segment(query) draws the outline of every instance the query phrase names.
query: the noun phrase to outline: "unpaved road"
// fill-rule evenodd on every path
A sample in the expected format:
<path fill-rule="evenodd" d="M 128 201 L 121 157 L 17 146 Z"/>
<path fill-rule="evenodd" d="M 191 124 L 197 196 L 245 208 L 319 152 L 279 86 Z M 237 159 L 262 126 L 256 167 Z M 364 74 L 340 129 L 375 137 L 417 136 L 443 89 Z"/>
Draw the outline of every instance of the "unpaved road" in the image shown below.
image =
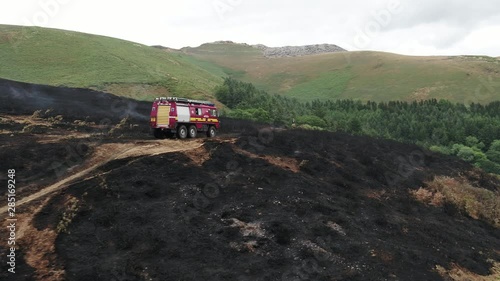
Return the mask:
<path fill-rule="evenodd" d="M 47 195 L 59 190 L 65 187 L 76 180 L 81 179 L 87 176 L 93 171 L 110 161 L 132 157 L 152 156 L 160 154 L 191 150 L 203 146 L 203 142 L 200 138 L 199 140 L 184 141 L 176 140 L 162 140 L 140 141 L 136 141 L 132 143 L 113 143 L 103 144 L 97 147 L 93 157 L 78 169 L 79 171 L 48 186 L 35 193 L 28 196 L 16 202 L 16 208 L 35 200 L 42 198 Z M 0 216 L 7 216 L 7 206 L 0 208 Z"/>

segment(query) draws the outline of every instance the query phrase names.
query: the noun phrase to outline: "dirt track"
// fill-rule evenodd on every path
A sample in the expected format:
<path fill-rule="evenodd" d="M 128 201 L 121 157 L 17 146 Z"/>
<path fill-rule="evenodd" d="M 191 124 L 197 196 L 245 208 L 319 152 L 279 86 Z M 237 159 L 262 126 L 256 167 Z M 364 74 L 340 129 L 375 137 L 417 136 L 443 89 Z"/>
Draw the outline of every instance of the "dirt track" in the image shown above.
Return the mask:
<path fill-rule="evenodd" d="M 95 154 L 85 163 L 75 173 L 64 178 L 49 186 L 41 188 L 41 190 L 18 201 L 16 205 L 18 208 L 25 204 L 35 200 L 38 200 L 45 196 L 61 189 L 78 180 L 88 180 L 96 176 L 91 174 L 95 170 L 111 161 L 125 158 L 134 157 L 154 156 L 160 154 L 199 148 L 203 143 L 200 141 L 186 141 L 182 142 L 174 140 L 154 141 L 146 141 L 115 144 L 117 143 L 105 144 L 95 148 Z M 0 208 L 0 218 L 7 215 L 7 206 Z"/>

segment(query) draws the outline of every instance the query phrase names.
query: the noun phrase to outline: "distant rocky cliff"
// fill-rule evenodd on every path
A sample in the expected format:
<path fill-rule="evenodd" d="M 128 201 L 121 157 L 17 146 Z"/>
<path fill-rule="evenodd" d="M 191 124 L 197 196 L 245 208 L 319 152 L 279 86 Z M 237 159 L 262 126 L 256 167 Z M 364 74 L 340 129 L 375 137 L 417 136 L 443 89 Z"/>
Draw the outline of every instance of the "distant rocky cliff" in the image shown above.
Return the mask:
<path fill-rule="evenodd" d="M 264 45 L 258 44 L 260 45 L 253 45 L 252 47 L 262 50 L 264 54 L 264 56 L 272 58 L 281 57 L 291 57 L 311 55 L 318 54 L 326 53 L 343 52 L 348 51 L 338 46 L 331 44 L 321 44 L 313 45 L 297 46 L 275 47 L 268 47 Z"/>
<path fill-rule="evenodd" d="M 273 47 L 269 47 L 265 45 L 261 44 L 254 45 L 250 45 L 246 43 L 238 43 L 231 41 L 225 40 L 223 41 L 216 41 L 211 43 L 207 43 L 200 46 L 209 46 L 212 44 L 217 44 L 238 45 L 248 47 L 252 47 L 258 49 L 262 51 L 264 56 L 269 58 L 290 57 L 295 57 L 326 53 L 347 52 L 347 50 L 333 44 L 319 44 L 313 45 L 295 46 Z M 152 46 L 154 47 L 164 49 L 168 49 L 168 51 L 174 51 L 176 50 L 161 46 Z M 180 50 L 188 50 L 193 48 L 189 47 L 185 47 Z"/>

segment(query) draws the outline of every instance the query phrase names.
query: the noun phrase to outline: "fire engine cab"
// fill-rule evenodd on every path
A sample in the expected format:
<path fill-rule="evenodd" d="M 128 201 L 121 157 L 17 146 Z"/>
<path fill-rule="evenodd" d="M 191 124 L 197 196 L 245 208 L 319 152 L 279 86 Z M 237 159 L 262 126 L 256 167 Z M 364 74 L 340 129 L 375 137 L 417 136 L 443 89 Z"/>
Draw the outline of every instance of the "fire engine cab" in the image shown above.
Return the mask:
<path fill-rule="evenodd" d="M 176 135 L 179 139 L 191 138 L 195 138 L 199 132 L 203 132 L 209 137 L 215 137 L 220 125 L 217 108 L 213 102 L 203 101 L 174 97 L 161 97 L 154 100 L 150 116 L 150 125 L 153 135 L 157 138 L 162 139 Z"/>

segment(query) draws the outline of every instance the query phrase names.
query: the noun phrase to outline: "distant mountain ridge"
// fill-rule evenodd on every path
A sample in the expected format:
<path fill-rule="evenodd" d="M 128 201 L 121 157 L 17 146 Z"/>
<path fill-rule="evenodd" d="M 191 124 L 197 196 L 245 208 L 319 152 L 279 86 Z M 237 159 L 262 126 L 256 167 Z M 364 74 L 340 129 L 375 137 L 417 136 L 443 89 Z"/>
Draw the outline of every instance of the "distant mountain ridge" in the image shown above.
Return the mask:
<path fill-rule="evenodd" d="M 239 43 L 227 40 L 223 40 L 221 41 L 215 41 L 215 42 L 203 44 L 199 47 L 213 44 L 222 45 L 232 45 L 241 46 L 252 47 L 261 51 L 265 57 L 269 58 L 292 57 L 298 57 L 319 54 L 343 52 L 347 52 L 347 50 L 337 45 L 333 44 L 319 44 L 296 46 L 270 47 L 262 44 L 258 44 L 252 45 L 245 43 Z M 176 51 L 170 48 L 161 46 L 152 46 L 161 49 L 167 49 L 170 51 Z M 185 47 L 180 50 L 188 50 L 193 48 Z"/>

